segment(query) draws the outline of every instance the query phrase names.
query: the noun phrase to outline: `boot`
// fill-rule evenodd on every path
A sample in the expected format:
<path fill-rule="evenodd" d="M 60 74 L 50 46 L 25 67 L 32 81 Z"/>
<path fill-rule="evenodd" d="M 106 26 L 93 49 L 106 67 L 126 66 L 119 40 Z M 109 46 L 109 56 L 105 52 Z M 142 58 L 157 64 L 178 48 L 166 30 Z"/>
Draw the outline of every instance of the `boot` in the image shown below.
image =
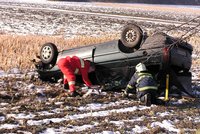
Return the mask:
<path fill-rule="evenodd" d="M 63 84 L 63 88 L 66 90 L 69 90 L 69 88 L 68 84 Z"/>
<path fill-rule="evenodd" d="M 151 106 L 152 102 L 151 101 L 151 95 L 152 94 L 148 93 L 146 94 L 140 98 L 140 102 L 145 105 L 147 106 Z"/>
<path fill-rule="evenodd" d="M 79 96 L 81 95 L 77 92 L 75 91 L 71 92 L 73 91 L 68 91 L 67 96 L 70 97 L 74 97 Z"/>

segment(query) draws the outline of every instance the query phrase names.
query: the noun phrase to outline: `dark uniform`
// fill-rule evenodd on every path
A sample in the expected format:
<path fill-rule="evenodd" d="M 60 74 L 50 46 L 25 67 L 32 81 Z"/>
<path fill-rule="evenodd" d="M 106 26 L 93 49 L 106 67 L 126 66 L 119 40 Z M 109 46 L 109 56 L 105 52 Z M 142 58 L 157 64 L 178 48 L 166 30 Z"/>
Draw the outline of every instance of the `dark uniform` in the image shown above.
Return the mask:
<path fill-rule="evenodd" d="M 145 105 L 151 105 L 151 103 L 154 103 L 156 99 L 156 95 L 157 89 L 158 89 L 157 84 L 154 79 L 152 75 L 152 74 L 148 73 L 150 72 L 145 71 L 141 71 L 139 72 L 135 72 L 128 84 L 125 90 L 125 95 L 129 95 L 127 94 L 131 91 L 129 90 L 133 90 L 137 89 L 136 90 L 137 97 L 140 101 L 145 103 Z"/>
<path fill-rule="evenodd" d="M 146 94 L 147 93 L 155 93 L 158 88 L 157 89 L 157 85 L 151 74 L 147 72 L 136 72 L 132 77 L 127 86 L 130 88 L 130 89 L 135 87 L 137 92 L 137 97 L 140 98 Z"/>

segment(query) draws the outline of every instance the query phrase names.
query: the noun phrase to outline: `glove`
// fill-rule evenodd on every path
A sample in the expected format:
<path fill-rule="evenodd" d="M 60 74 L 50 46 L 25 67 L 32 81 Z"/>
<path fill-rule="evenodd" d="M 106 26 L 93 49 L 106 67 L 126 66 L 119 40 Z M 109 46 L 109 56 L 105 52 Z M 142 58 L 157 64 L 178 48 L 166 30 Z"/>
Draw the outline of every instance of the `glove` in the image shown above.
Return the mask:
<path fill-rule="evenodd" d="M 124 97 L 128 97 L 130 92 L 130 88 L 128 87 L 126 87 L 123 91 L 123 95 Z"/>

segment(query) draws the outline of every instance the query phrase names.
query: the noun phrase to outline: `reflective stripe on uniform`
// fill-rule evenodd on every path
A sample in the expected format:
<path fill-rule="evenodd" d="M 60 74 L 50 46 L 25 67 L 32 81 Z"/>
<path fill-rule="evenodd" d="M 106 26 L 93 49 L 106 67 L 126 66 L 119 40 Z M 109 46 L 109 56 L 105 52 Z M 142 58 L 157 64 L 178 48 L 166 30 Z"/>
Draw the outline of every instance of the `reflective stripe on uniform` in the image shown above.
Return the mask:
<path fill-rule="evenodd" d="M 150 77 L 148 78 L 154 78 L 151 76 L 140 76 L 137 80 L 136 82 L 139 83 L 142 79 L 146 77 L 146 78 Z"/>
<path fill-rule="evenodd" d="M 131 89 L 133 89 L 133 87 L 132 86 L 128 84 L 127 87 Z"/>
<path fill-rule="evenodd" d="M 80 59 L 81 67 L 82 68 L 84 68 L 85 67 L 83 59 L 79 58 Z"/>
<path fill-rule="evenodd" d="M 72 81 L 68 82 L 69 86 L 71 85 L 75 85 L 75 81 Z"/>
<path fill-rule="evenodd" d="M 146 77 L 153 78 L 151 74 L 149 73 L 139 73 L 138 75 L 139 77 L 136 82 L 139 83 L 142 79 Z"/>
<path fill-rule="evenodd" d="M 137 91 L 141 91 L 150 90 L 157 90 L 158 88 L 154 86 L 144 86 L 146 87 L 137 88 Z"/>
<path fill-rule="evenodd" d="M 78 74 L 79 70 L 77 67 L 74 72 L 76 74 Z"/>
<path fill-rule="evenodd" d="M 140 73 L 137 75 L 141 76 L 142 75 L 151 76 L 151 74 L 149 73 Z"/>

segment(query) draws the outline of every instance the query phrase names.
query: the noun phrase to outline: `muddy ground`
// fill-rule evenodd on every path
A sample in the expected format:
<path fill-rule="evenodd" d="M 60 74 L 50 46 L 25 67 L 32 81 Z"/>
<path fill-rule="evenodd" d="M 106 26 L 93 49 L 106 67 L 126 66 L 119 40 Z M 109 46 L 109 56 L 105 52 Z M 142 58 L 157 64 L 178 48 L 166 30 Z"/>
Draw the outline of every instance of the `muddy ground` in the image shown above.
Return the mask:
<path fill-rule="evenodd" d="M 1 107 L 0 118 L 0 133 L 49 133 L 51 128 L 56 133 L 102 133 L 106 132 L 127 133 L 141 132 L 144 133 L 196 133 L 200 127 L 200 98 L 186 98 L 178 99 L 170 96 L 170 101 L 164 105 L 153 105 L 150 107 L 142 106 L 133 94 L 130 98 L 124 98 L 120 91 L 104 91 L 99 94 L 100 95 L 94 94 L 86 98 L 80 97 L 70 98 L 63 95 L 64 91 L 59 83 L 47 83 L 40 80 L 32 75 L 17 75 L 15 74 L 1 78 L 0 107 Z"/>

